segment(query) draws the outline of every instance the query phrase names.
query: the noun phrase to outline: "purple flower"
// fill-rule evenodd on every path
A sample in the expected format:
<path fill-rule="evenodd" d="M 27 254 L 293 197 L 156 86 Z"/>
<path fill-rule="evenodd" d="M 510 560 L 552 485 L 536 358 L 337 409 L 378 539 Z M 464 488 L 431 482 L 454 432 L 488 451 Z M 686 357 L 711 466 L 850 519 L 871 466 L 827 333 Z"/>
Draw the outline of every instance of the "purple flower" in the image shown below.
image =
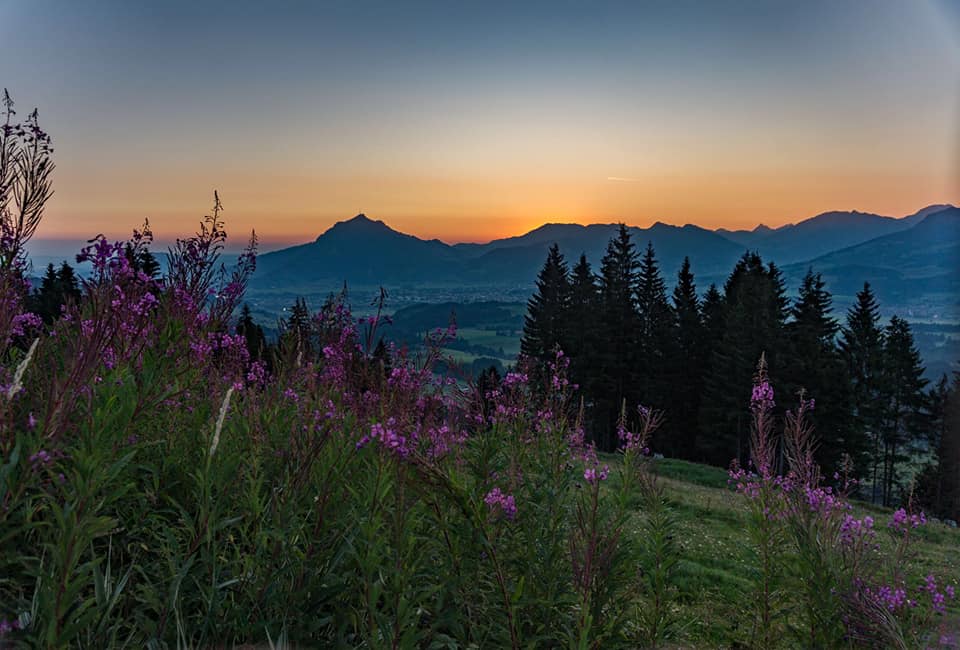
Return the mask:
<path fill-rule="evenodd" d="M 893 517 L 888 526 L 893 529 L 900 532 L 905 532 L 911 528 L 918 528 L 926 523 L 926 519 L 923 512 L 918 513 L 908 513 L 903 507 L 894 512 Z"/>
<path fill-rule="evenodd" d="M 584 480 L 591 485 L 595 484 L 599 481 L 603 481 L 607 479 L 609 474 L 609 466 L 605 464 L 602 468 L 598 469 L 591 467 L 586 468 L 584 472 Z"/>
<path fill-rule="evenodd" d="M 754 385 L 751 400 L 751 407 L 756 411 L 766 411 L 770 410 L 775 406 L 774 393 L 772 386 L 768 381 L 764 380 Z"/>
<path fill-rule="evenodd" d="M 21 629 L 20 625 L 19 620 L 15 619 L 11 620 L 4 619 L 0 619 L 0 638 L 1 638 L 13 631 Z"/>
<path fill-rule="evenodd" d="M 513 496 L 505 494 L 496 486 L 484 496 L 484 501 L 489 508 L 493 511 L 500 511 L 507 519 L 512 520 L 516 517 L 517 510 Z"/>

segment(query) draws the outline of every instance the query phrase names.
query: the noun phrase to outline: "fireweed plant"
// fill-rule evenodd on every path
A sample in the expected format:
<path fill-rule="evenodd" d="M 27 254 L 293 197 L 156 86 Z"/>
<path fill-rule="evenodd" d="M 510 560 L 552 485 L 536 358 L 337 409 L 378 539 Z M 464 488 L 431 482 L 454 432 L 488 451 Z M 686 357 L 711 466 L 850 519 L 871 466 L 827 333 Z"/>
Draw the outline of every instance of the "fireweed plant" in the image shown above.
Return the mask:
<path fill-rule="evenodd" d="M 559 350 L 540 386 L 528 378 L 536 371 L 523 363 L 483 394 L 431 371 L 455 326 L 430 333 L 419 356 L 378 345 L 382 315 L 356 320 L 342 299 L 332 300 L 293 336 L 285 337 L 271 365 L 250 359 L 243 337 L 232 334 L 232 315 L 255 264 L 255 239 L 231 273 L 218 262 L 225 235 L 219 196 L 196 236 L 176 242 L 165 278 L 150 275 L 138 264 L 153 242 L 148 223 L 124 243 L 96 236 L 77 257 L 90 267 L 79 303 L 63 305 L 61 317 L 48 327 L 24 311 L 23 265 L 3 268 L 4 384 L 0 396 L 0 634 L 5 647 L 197 647 L 282 637 L 313 646 L 421 647 L 430 645 L 494 647 L 635 645 L 640 638 L 663 638 L 657 621 L 650 631 L 635 613 L 639 595 L 663 603 L 661 579 L 648 589 L 644 579 L 666 575 L 660 563 L 640 563 L 641 546 L 625 523 L 637 504 L 629 496 L 650 479 L 642 455 L 658 416 L 642 410 L 640 437 L 625 432 L 620 488 L 601 488 L 611 471 L 583 439 L 566 374 L 568 361 Z"/>
<path fill-rule="evenodd" d="M 781 436 L 774 436 L 774 393 L 767 374 L 765 359 L 761 356 L 752 394 L 751 468 L 747 470 L 732 464 L 729 480 L 748 501 L 750 513 L 750 535 L 756 554 L 757 566 L 753 609 L 755 623 L 750 641 L 751 646 L 769 648 L 783 646 L 789 636 L 797 646 L 815 648 L 852 647 L 880 647 L 901 648 L 930 647 L 952 642 L 952 636 L 946 633 L 945 602 L 955 597 L 953 586 L 940 587 L 937 576 L 912 577 L 907 570 L 914 553 L 915 530 L 927 523 L 924 514 L 909 507 L 896 510 L 886 527 L 891 551 L 885 553 L 872 516 L 855 517 L 848 496 L 855 483 L 840 472 L 833 476 L 835 485 L 826 485 L 814 460 L 815 439 L 810 417 L 816 403 L 801 392 L 797 407 L 786 412 Z"/>

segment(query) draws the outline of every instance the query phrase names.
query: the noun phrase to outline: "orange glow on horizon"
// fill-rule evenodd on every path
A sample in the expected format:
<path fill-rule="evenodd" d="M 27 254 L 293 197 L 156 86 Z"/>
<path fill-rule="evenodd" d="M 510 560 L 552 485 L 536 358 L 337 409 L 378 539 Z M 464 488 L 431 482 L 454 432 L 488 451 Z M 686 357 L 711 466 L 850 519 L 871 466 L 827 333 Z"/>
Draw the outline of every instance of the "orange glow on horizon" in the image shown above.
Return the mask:
<path fill-rule="evenodd" d="M 245 183 L 243 176 L 219 186 L 226 209 L 224 214 L 232 248 L 240 245 L 254 228 L 265 249 L 313 240 L 334 224 L 362 212 L 400 232 L 449 243 L 486 241 L 521 235 L 546 223 L 624 223 L 645 228 L 658 221 L 680 226 L 690 223 L 706 228 L 750 229 L 761 223 L 773 227 L 796 222 L 830 210 L 856 210 L 901 218 L 932 203 L 960 203 L 960 183 L 947 175 L 809 172 L 785 175 L 758 172 L 709 174 L 692 172 L 684 174 L 590 179 L 539 180 L 431 178 L 331 178 L 321 182 L 293 176 L 264 187 Z M 177 173 L 167 187 L 178 187 L 177 193 L 153 189 L 144 177 L 124 179 L 130 198 L 100 191 L 96 184 L 68 177 L 60 183 L 37 235 L 38 239 L 87 239 L 99 233 L 122 240 L 148 216 L 158 241 L 165 242 L 192 233 L 209 206 L 211 193 L 199 176 Z"/>

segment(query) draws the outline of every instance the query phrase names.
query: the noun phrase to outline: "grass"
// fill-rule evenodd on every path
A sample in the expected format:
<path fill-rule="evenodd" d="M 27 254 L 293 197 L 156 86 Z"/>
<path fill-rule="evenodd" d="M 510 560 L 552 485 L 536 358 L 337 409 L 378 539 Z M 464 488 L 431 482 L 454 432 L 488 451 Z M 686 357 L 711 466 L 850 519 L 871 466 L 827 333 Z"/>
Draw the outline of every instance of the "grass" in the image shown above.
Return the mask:
<path fill-rule="evenodd" d="M 747 533 L 748 513 L 746 501 L 727 486 L 727 473 L 724 469 L 665 458 L 656 460 L 654 466 L 677 521 L 676 537 L 680 540 L 682 558 L 679 567 L 677 582 L 680 594 L 680 618 L 686 622 L 680 647 L 727 648 L 746 642 L 750 633 L 751 619 L 748 599 L 755 570 L 754 553 Z M 911 567 L 916 580 L 930 573 L 940 575 L 960 590 L 960 531 L 938 523 L 929 523 L 917 531 L 916 555 Z M 889 545 L 884 532 L 893 510 L 856 502 L 853 513 L 858 517 L 868 513 L 875 517 L 879 540 L 883 546 Z M 960 615 L 960 604 L 950 600 L 948 616 L 955 619 Z M 603 461 L 613 464 L 617 457 L 609 454 Z"/>

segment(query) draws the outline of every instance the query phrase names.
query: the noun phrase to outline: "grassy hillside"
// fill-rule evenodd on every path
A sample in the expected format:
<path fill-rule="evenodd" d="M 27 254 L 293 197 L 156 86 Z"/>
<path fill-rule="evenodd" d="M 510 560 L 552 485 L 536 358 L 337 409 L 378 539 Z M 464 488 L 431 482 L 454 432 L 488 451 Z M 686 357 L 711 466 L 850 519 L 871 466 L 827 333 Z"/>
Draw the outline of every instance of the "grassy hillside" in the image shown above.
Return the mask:
<path fill-rule="evenodd" d="M 746 500 L 729 488 L 727 474 L 723 469 L 671 459 L 661 459 L 655 462 L 655 470 L 661 480 L 669 504 L 676 516 L 676 535 L 680 541 L 682 557 L 678 568 L 680 591 L 680 617 L 686 623 L 678 644 L 683 647 L 726 648 L 741 643 L 748 634 L 753 615 L 744 599 L 752 587 L 755 572 L 756 558 L 747 532 L 748 513 Z M 932 572 L 951 576 L 955 586 L 960 582 L 960 530 L 938 523 L 932 523 L 918 529 L 917 556 L 911 564 L 914 581 Z M 863 503 L 855 503 L 855 516 L 869 514 L 877 520 L 877 528 L 885 528 L 893 511 Z M 948 604 L 953 631 L 960 630 L 960 608 L 956 600 Z M 882 531 L 878 531 L 882 546 L 889 546 Z M 614 463 L 617 457 L 610 456 L 604 460 Z"/>

